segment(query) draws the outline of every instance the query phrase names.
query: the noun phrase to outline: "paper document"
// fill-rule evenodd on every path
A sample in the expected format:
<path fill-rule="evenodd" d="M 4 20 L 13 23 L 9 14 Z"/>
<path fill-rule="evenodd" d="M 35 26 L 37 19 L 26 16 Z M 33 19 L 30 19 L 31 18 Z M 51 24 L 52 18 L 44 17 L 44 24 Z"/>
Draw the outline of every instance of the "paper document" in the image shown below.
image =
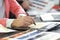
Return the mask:
<path fill-rule="evenodd" d="M 35 15 L 43 14 L 43 13 L 47 12 L 53 8 L 53 6 L 55 6 L 55 2 L 54 2 L 55 0 L 29 0 L 30 3 L 32 4 L 30 5 L 30 9 L 28 10 L 29 15 L 33 15 L 34 14 Z M 31 10 L 30 10 L 31 9 Z"/>
<path fill-rule="evenodd" d="M 47 22 L 36 22 L 36 25 L 33 24 L 28 27 L 35 28 L 42 28 L 51 23 Z"/>
<path fill-rule="evenodd" d="M 46 32 L 46 35 L 36 39 L 34 40 L 60 40 L 60 34 L 58 33 L 50 32 Z"/>
<path fill-rule="evenodd" d="M 40 15 L 41 19 L 44 21 L 60 21 L 60 13 L 47 13 Z"/>
<path fill-rule="evenodd" d="M 6 33 L 11 32 L 15 32 L 16 30 L 9 29 L 0 24 L 0 33 Z"/>

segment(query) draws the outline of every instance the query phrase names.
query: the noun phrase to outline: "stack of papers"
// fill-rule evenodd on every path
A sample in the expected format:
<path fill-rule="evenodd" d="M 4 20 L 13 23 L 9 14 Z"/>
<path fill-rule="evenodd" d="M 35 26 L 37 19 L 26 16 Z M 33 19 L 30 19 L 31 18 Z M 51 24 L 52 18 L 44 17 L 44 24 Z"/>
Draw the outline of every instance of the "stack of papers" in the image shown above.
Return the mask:
<path fill-rule="evenodd" d="M 9 37 L 1 39 L 2 40 L 60 40 L 60 34 L 59 33 L 51 32 L 40 32 L 36 30 L 33 31 L 23 35 L 16 38 L 7 38 Z"/>
<path fill-rule="evenodd" d="M 60 40 L 60 34 L 59 33 L 51 32 L 40 32 L 36 30 L 33 31 L 28 33 L 27 33 L 23 35 L 16 38 L 9 38 L 13 40 L 13 39 L 20 40 Z"/>

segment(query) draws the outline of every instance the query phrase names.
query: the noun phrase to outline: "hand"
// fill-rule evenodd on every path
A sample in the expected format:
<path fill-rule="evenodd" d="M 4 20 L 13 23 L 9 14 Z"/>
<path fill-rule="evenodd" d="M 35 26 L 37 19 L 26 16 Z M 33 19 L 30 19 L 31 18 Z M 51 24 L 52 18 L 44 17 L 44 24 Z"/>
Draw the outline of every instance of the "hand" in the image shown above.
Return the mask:
<path fill-rule="evenodd" d="M 30 7 L 29 6 L 29 2 L 28 1 L 24 1 L 22 4 L 22 7 L 25 9 L 29 9 Z"/>
<path fill-rule="evenodd" d="M 30 16 L 24 16 L 22 17 L 18 18 L 20 19 L 15 19 L 11 25 L 11 27 L 12 27 L 15 28 L 13 27 L 18 28 L 23 27 L 27 27 L 35 22 L 34 21 Z"/>

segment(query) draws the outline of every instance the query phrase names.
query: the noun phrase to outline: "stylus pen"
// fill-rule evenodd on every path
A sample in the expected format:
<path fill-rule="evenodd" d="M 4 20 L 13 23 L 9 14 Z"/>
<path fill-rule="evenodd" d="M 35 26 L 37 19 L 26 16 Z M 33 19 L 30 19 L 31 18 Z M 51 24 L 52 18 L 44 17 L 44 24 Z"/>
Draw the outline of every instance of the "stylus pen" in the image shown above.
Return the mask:
<path fill-rule="evenodd" d="M 34 20 L 33 24 L 36 25 L 35 21 Z"/>
<path fill-rule="evenodd" d="M 33 24 L 36 25 L 35 21 L 33 21 Z M 28 12 L 27 15 L 29 16 Z"/>

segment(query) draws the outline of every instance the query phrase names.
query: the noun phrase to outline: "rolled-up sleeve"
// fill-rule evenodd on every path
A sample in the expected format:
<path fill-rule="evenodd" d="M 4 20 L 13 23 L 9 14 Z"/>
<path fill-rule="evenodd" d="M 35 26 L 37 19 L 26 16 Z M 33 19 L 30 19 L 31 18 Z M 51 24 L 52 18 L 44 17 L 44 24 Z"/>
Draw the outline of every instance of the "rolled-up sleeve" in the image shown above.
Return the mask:
<path fill-rule="evenodd" d="M 11 28 L 11 25 L 14 20 L 15 19 L 7 19 L 6 23 L 6 27 L 9 28 Z"/>
<path fill-rule="evenodd" d="M 15 0 L 9 0 L 10 2 L 10 8 L 11 12 L 15 14 L 16 16 L 16 17 L 20 14 L 26 14 L 26 13 L 22 7 L 21 8 L 20 4 L 17 4 L 19 3 Z"/>

